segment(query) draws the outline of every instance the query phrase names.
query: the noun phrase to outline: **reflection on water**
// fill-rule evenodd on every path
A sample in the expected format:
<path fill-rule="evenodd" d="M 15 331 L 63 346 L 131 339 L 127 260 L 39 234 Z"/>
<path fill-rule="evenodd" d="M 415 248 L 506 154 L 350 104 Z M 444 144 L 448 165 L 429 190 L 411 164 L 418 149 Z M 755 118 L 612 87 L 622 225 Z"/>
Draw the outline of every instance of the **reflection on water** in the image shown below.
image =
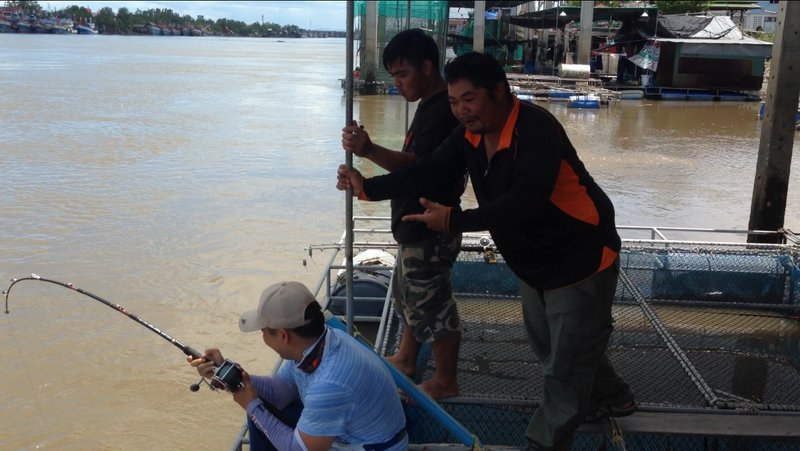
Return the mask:
<path fill-rule="evenodd" d="M 339 141 L 346 108 L 338 79 L 345 72 L 343 39 L 290 40 L 205 38 L 199 39 L 106 36 L 0 35 L 0 173 L 0 280 L 35 273 L 77 285 L 121 305 L 198 350 L 214 345 L 253 373 L 269 372 L 275 359 L 257 334 L 241 334 L 236 324 L 240 312 L 251 307 L 265 285 L 286 277 L 312 283 L 329 255 L 318 253 L 308 259 L 304 246 L 339 239 L 344 222 L 344 198 L 335 188 L 335 169 L 344 159 Z M 10 300 L 11 315 L 0 315 L 0 359 L 8 364 L 0 385 L 0 448 L 117 449 L 225 449 L 243 419 L 242 410 L 225 395 L 187 391 L 195 376 L 177 350 L 127 318 L 94 301 L 58 287 L 20 283 Z M 758 104 L 692 103 L 630 101 L 600 111 L 569 110 L 562 104 L 544 104 L 561 120 L 592 174 L 614 200 L 620 224 L 742 228 L 747 224 L 759 135 Z M 379 144 L 399 149 L 406 121 L 406 106 L 400 97 L 357 97 L 353 112 Z M 786 226 L 799 228 L 800 206 L 796 176 L 791 181 Z M 355 214 L 388 214 L 388 203 L 355 203 Z M 368 175 L 381 172 L 366 162 L 355 161 Z"/>

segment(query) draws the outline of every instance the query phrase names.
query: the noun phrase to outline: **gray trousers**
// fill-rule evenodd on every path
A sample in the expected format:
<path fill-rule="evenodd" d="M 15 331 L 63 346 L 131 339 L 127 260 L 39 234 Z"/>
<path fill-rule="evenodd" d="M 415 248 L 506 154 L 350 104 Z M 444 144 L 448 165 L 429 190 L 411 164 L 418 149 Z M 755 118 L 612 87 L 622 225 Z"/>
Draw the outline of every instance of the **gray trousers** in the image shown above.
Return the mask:
<path fill-rule="evenodd" d="M 575 430 L 583 421 L 591 406 L 602 406 L 634 399 L 629 386 L 617 375 L 606 353 L 613 326 L 611 310 L 619 272 L 618 259 L 612 266 L 577 284 L 552 290 L 537 290 L 520 281 L 525 329 L 532 348 L 542 365 L 543 379 L 543 394 L 542 401 L 526 430 L 526 437 L 544 449 L 569 450 Z"/>

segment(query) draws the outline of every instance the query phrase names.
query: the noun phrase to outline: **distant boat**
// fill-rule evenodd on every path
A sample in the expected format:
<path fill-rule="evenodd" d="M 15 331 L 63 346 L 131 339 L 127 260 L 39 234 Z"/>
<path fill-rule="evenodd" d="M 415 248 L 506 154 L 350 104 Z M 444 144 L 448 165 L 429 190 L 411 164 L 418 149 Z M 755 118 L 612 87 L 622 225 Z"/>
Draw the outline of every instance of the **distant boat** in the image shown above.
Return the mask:
<path fill-rule="evenodd" d="M 32 25 L 28 20 L 22 19 L 16 23 L 16 31 L 19 33 L 31 33 L 34 31 Z"/>
<path fill-rule="evenodd" d="M 78 34 L 84 34 L 95 35 L 99 32 L 95 29 L 93 24 L 80 24 L 82 25 L 77 25 L 76 28 Z"/>
<path fill-rule="evenodd" d="M 552 88 L 548 90 L 547 97 L 549 101 L 568 101 L 571 96 L 576 96 L 580 93 L 574 90 L 558 88 Z"/>
<path fill-rule="evenodd" d="M 53 25 L 51 29 L 53 33 L 58 34 L 71 34 L 75 32 L 73 21 L 69 19 L 57 19 Z"/>
<path fill-rule="evenodd" d="M 12 22 L 4 18 L 0 18 L 0 33 L 10 33 L 14 31 L 12 26 Z"/>
<path fill-rule="evenodd" d="M 623 100 L 635 100 L 644 98 L 644 92 L 640 90 L 620 90 L 619 93 L 619 98 Z"/>
<path fill-rule="evenodd" d="M 596 109 L 600 108 L 601 102 L 600 98 L 593 94 L 586 95 L 577 95 L 568 97 L 567 108 L 579 108 Z"/>
<path fill-rule="evenodd" d="M 53 19 L 44 19 L 40 20 L 32 21 L 33 31 L 35 33 L 44 34 L 53 33 L 52 28 L 54 23 Z"/>

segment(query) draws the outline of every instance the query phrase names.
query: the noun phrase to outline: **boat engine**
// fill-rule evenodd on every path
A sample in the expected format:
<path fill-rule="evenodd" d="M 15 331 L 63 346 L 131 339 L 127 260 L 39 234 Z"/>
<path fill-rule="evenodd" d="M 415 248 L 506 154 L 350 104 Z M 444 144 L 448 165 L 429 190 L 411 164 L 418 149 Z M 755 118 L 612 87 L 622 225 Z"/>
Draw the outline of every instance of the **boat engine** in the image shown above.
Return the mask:
<path fill-rule="evenodd" d="M 374 266 L 374 269 L 355 269 L 353 273 L 353 282 L 354 316 L 380 318 L 383 311 L 384 303 L 390 289 L 391 277 L 396 258 L 386 251 L 375 249 L 369 249 L 359 253 L 353 257 L 353 265 L 357 267 Z M 337 279 L 332 289 L 330 298 L 327 308 L 330 312 L 336 315 L 346 315 L 346 270 L 338 270 Z"/>

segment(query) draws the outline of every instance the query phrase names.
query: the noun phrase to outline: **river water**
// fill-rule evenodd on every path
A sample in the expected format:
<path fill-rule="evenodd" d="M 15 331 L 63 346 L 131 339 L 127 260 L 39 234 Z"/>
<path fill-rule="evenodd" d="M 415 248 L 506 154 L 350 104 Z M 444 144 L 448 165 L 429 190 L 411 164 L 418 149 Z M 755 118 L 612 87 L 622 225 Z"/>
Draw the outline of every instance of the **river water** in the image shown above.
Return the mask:
<path fill-rule="evenodd" d="M 257 334 L 240 334 L 236 323 L 240 312 L 253 307 L 265 285 L 286 278 L 313 284 L 328 255 L 307 256 L 305 246 L 337 240 L 344 226 L 344 197 L 335 188 L 335 168 L 345 159 L 339 143 L 346 103 L 338 80 L 345 72 L 343 39 L 274 39 L 26 35 L 1 34 L 0 47 L 0 281 L 35 274 L 73 284 L 120 305 L 184 343 L 200 350 L 214 345 L 254 374 L 270 372 L 276 359 Z M 225 394 L 187 390 L 197 378 L 180 351 L 128 318 L 87 297 L 48 283 L 20 282 L 11 293 L 8 315 L 0 315 L 0 359 L 4 364 L 0 385 L 0 449 L 227 449 L 243 419 L 242 410 Z M 619 224 L 728 228 L 747 227 L 759 138 L 758 103 L 655 102 L 642 99 L 599 110 L 569 110 L 562 104 L 544 104 L 561 120 L 590 171 L 616 204 Z M 397 149 L 401 145 L 407 105 L 397 96 L 356 97 L 354 110 L 375 141 Z M 799 164 L 794 159 L 786 226 L 800 230 Z M 355 214 L 388 214 L 388 205 L 355 203 Z M 356 162 L 368 175 L 376 168 Z"/>

